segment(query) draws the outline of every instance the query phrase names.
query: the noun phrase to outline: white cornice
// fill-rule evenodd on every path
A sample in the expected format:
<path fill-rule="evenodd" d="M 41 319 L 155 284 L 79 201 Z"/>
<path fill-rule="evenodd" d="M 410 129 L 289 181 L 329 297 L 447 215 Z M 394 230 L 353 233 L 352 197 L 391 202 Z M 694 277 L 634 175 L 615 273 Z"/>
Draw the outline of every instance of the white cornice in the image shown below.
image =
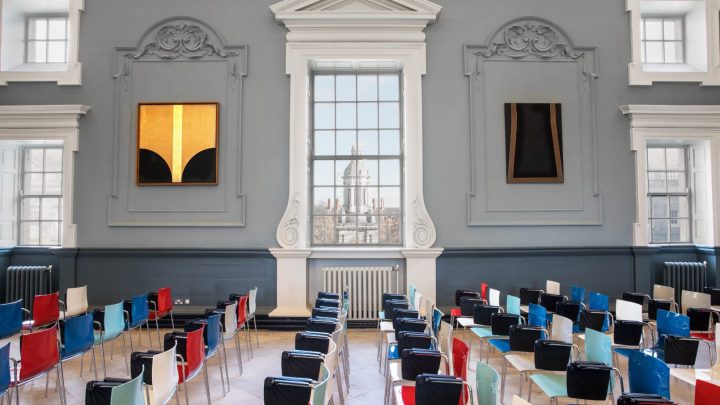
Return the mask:
<path fill-rule="evenodd" d="M 30 129 L 53 128 L 69 128 L 74 129 L 78 128 L 78 120 L 80 116 L 86 114 L 91 107 L 83 105 L 0 105 L 0 129 Z"/>
<path fill-rule="evenodd" d="M 707 128 L 717 129 L 720 125 L 720 105 L 624 105 L 619 107 L 622 113 L 631 117 L 631 128 L 684 128 L 688 129 Z"/>

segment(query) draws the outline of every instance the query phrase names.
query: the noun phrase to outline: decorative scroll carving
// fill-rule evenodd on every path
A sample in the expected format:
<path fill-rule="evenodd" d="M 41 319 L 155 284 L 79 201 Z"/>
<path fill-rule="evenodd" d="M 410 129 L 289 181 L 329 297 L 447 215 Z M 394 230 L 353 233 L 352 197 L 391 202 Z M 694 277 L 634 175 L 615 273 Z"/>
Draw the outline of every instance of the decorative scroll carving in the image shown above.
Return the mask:
<path fill-rule="evenodd" d="M 282 220 L 281 225 L 278 229 L 276 237 L 280 245 L 284 248 L 293 248 L 298 247 L 300 232 L 300 222 L 299 218 L 300 210 L 300 198 L 299 193 L 296 192 L 292 197 L 288 205 L 288 208 Z"/>
<path fill-rule="evenodd" d="M 155 35 L 155 42 L 148 43 L 140 52 L 133 54 L 125 54 L 124 56 L 134 59 L 138 59 L 146 55 L 153 55 L 166 60 L 171 60 L 176 59 L 182 56 L 189 59 L 199 59 L 204 57 L 216 55 L 225 58 L 240 55 L 236 52 L 227 52 L 207 42 L 208 40 L 208 34 L 201 28 L 197 25 L 191 24 L 180 23 L 165 25 L 158 29 Z"/>
<path fill-rule="evenodd" d="M 486 50 L 478 51 L 476 55 L 488 58 L 496 56 L 505 56 L 517 59 L 529 56 L 534 56 L 544 59 L 551 59 L 560 57 L 571 59 L 578 59 L 584 56 L 584 52 L 576 51 L 566 38 L 553 27 L 538 20 L 525 20 L 515 22 L 504 27 L 495 36 Z"/>
<path fill-rule="evenodd" d="M 417 248 L 429 248 L 434 244 L 436 237 L 434 227 L 425 207 L 423 203 L 420 199 L 420 197 L 416 197 L 413 201 L 413 214 L 414 219 L 413 226 L 413 240 Z"/>

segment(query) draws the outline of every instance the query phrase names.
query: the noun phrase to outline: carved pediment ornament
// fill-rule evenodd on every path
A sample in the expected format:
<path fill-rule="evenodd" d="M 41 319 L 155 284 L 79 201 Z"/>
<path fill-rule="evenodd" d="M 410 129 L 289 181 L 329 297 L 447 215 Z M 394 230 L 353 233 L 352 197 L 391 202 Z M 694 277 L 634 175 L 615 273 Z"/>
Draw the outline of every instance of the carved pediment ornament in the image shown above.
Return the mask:
<path fill-rule="evenodd" d="M 490 46 L 485 50 L 478 52 L 479 56 L 490 58 L 496 56 L 506 56 L 512 58 L 523 58 L 529 56 L 535 56 L 544 59 L 550 59 L 558 57 L 565 57 L 571 59 L 578 59 L 584 56 L 583 52 L 575 51 L 571 45 L 565 42 L 562 37 L 552 26 L 533 21 L 524 21 L 509 25 L 502 30 L 502 35 L 496 35 Z"/>
<path fill-rule="evenodd" d="M 235 52 L 226 52 L 207 42 L 208 40 L 208 35 L 203 29 L 196 25 L 192 24 L 179 23 L 173 24 L 165 25 L 158 29 L 155 35 L 155 42 L 148 43 L 140 52 L 133 54 L 127 54 L 123 56 L 138 59 L 147 55 L 153 55 L 166 60 L 176 59 L 182 56 L 189 59 L 199 59 L 204 57 L 216 55 L 220 57 L 229 57 L 239 55 Z"/>

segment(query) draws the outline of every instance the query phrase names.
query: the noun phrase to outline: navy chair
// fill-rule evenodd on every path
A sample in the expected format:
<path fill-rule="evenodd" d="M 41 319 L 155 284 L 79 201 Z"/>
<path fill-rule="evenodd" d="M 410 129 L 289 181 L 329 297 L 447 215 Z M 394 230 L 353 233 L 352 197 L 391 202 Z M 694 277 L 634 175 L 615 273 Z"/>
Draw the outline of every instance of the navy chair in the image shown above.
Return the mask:
<path fill-rule="evenodd" d="M 82 377 L 83 371 L 83 355 L 89 351 L 92 353 L 92 364 L 96 381 L 98 378 L 94 346 L 93 313 L 87 313 L 83 315 L 72 317 L 59 321 L 60 331 L 60 361 L 63 363 L 77 357 L 81 357 L 81 367 L 80 374 Z"/>
<path fill-rule="evenodd" d="M 23 315 L 22 299 L 16 301 L 4 304 L 0 304 L 0 339 L 1 339 L 13 336 L 21 332 Z"/>
<path fill-rule="evenodd" d="M 142 326 L 145 325 L 148 336 L 148 345 L 152 346 L 149 324 L 149 308 L 147 295 L 143 294 L 142 295 L 134 296 L 130 299 L 126 299 L 124 302 L 124 312 L 126 319 L 125 326 L 125 330 L 129 332 L 129 338 L 131 350 L 131 353 L 134 352 L 134 348 L 132 334 L 132 330 L 139 328 L 141 333 Z M 141 338 L 142 334 L 140 333 L 138 339 L 138 346 L 141 346 Z"/>

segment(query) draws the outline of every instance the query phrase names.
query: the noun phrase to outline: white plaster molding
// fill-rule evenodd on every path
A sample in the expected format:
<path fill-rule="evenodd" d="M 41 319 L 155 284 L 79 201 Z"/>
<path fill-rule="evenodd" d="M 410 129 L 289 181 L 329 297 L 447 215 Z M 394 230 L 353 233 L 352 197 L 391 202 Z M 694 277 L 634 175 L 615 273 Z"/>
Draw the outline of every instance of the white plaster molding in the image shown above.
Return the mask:
<path fill-rule="evenodd" d="M 62 247 L 76 247 L 76 225 L 73 214 L 74 180 L 74 161 L 75 154 L 79 149 L 79 119 L 89 111 L 90 107 L 82 105 L 11 105 L 7 106 L 0 106 L 0 140 L 63 140 L 63 224 Z"/>
<path fill-rule="evenodd" d="M 630 12 L 631 30 L 631 60 L 628 66 L 629 85 L 649 86 L 656 82 L 696 82 L 706 86 L 720 86 L 720 26 L 718 17 L 720 10 L 720 0 L 678 0 L 665 2 L 669 7 L 685 2 L 689 4 L 702 3 L 697 6 L 704 8 L 706 22 L 704 36 L 706 40 L 705 55 L 700 56 L 706 60 L 705 66 L 699 68 L 688 65 L 674 66 L 672 71 L 658 71 L 658 69 L 651 69 L 642 63 L 641 54 L 641 19 L 643 3 L 650 3 L 661 4 L 663 1 L 653 0 L 626 0 L 626 11 Z M 670 9 L 667 14 L 671 14 Z"/>
<path fill-rule="evenodd" d="M 619 110 L 630 118 L 630 147 L 635 156 L 636 200 L 636 219 L 633 229 L 633 243 L 636 247 L 649 245 L 648 233 L 647 171 L 645 163 L 647 159 L 646 146 L 653 141 L 666 142 L 698 143 L 705 142 L 709 145 L 710 189 L 707 194 L 710 199 L 708 206 L 712 207 L 708 216 L 710 233 L 705 240 L 695 240 L 695 244 L 716 246 L 720 235 L 720 223 L 712 218 L 720 218 L 720 207 L 715 202 L 720 191 L 720 177 L 716 168 L 720 163 L 720 105 L 622 105 Z"/>
<path fill-rule="evenodd" d="M 81 85 L 82 79 L 82 65 L 78 60 L 80 16 L 84 9 L 84 0 L 69 0 L 68 19 L 69 31 L 68 38 L 67 63 L 60 66 L 60 68 L 51 70 L 37 70 L 33 67 L 28 67 L 21 65 L 13 68 L 0 71 L 0 86 L 4 86 L 11 82 L 55 82 L 59 85 Z M 0 32 L 0 36 L 4 34 Z"/>

